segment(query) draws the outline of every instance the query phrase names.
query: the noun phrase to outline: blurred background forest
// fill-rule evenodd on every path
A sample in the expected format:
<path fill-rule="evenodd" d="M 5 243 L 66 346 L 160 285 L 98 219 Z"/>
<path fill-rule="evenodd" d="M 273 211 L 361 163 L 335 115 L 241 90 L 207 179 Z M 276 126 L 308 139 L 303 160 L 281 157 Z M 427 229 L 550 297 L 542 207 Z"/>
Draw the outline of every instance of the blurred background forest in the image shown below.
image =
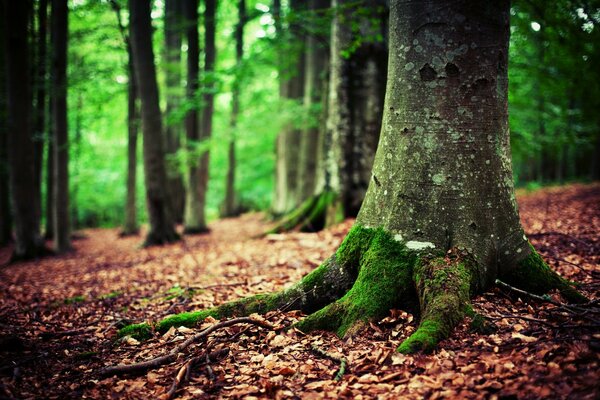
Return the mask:
<path fill-rule="evenodd" d="M 275 189 L 276 137 L 287 125 L 320 127 L 323 104 L 317 100 L 307 107 L 303 98 L 288 98 L 280 95 L 279 76 L 283 73 L 296 74 L 293 67 L 282 68 L 282 62 L 293 64 L 306 32 L 283 36 L 277 34 L 277 24 L 321 29 L 320 37 L 326 43 L 329 39 L 331 11 L 317 12 L 295 9 L 288 1 L 282 1 L 279 20 L 273 13 L 274 4 L 267 0 L 246 0 L 243 30 L 243 55 L 236 51 L 236 33 L 240 24 L 240 2 L 233 0 L 219 1 L 216 10 L 216 57 L 214 71 L 200 70 L 199 86 L 191 100 L 186 98 L 186 65 L 188 45 L 184 34 L 174 41 L 180 52 L 168 55 L 168 33 L 178 29 L 177 22 L 170 22 L 166 15 L 169 0 L 157 0 L 152 3 L 153 44 L 163 123 L 179 143 L 166 149 L 167 172 L 170 178 L 186 175 L 189 160 L 207 150 L 211 152 L 206 207 L 208 220 L 219 218 L 225 198 L 231 139 L 235 138 L 235 184 L 236 202 L 240 209 L 269 210 Z M 509 69 L 510 123 L 515 183 L 519 186 L 535 186 L 581 180 L 599 179 L 600 135 L 600 51 L 599 7 L 590 3 L 564 0 L 552 2 L 537 0 L 519 0 L 512 3 Z M 128 155 L 128 57 L 127 44 L 128 8 L 125 1 L 71 0 L 68 4 L 68 111 L 70 215 L 72 227 L 117 226 L 124 222 Z M 185 115 L 191 109 L 202 110 L 204 93 L 215 93 L 212 138 L 185 144 Z M 136 207 L 138 222 L 147 221 L 141 131 L 137 151 Z M 42 199 L 48 198 L 48 122 L 36 133 L 33 140 L 46 148 L 43 152 L 41 187 Z M 40 33 L 40 7 L 48 7 L 47 1 L 34 1 L 29 30 L 33 65 L 40 64 L 35 53 Z M 347 59 L 366 41 L 385 43 L 385 36 L 358 36 L 341 54 Z M 199 6 L 200 60 L 204 60 L 204 1 Z M 239 93 L 239 107 L 235 124 L 232 120 L 233 92 Z M 50 84 L 47 70 L 34 86 Z M 369 14 L 363 1 L 353 12 Z M 45 220 L 47 203 L 42 201 L 42 227 Z"/>

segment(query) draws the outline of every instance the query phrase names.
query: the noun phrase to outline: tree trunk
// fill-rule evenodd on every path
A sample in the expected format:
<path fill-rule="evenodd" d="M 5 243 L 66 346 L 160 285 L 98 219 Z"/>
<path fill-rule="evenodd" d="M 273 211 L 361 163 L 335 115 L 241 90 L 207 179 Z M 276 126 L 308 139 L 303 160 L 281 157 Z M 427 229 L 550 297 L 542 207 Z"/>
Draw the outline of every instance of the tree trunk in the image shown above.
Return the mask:
<path fill-rule="evenodd" d="M 181 53 L 182 37 L 184 33 L 183 8 L 187 6 L 188 0 L 166 0 L 165 5 L 164 31 L 165 39 L 165 56 L 166 110 L 167 123 L 165 128 L 166 138 L 166 152 L 167 160 L 179 150 L 181 142 L 182 124 L 178 121 L 173 120 L 172 115 L 180 107 L 183 96 L 181 80 Z M 185 189 L 182 175 L 178 167 L 167 164 L 167 175 L 170 207 L 176 222 L 182 222 L 183 218 L 185 202 Z"/>
<path fill-rule="evenodd" d="M 285 55 L 279 56 L 278 64 L 280 84 L 280 99 L 299 102 L 303 99 L 304 79 L 304 43 L 301 37 L 301 28 L 297 16 L 304 7 L 304 3 L 298 0 L 292 0 L 289 5 L 291 13 L 296 15 L 289 24 L 288 31 L 284 32 L 281 27 L 280 4 L 275 4 L 274 8 L 277 33 L 279 42 L 286 44 Z M 300 129 L 295 128 L 292 123 L 288 123 L 278 135 L 276 142 L 275 189 L 272 207 L 272 214 L 280 216 L 292 210 L 299 205 L 298 188 L 298 170 L 300 138 Z"/>
<path fill-rule="evenodd" d="M 54 178 L 54 223 L 55 233 L 54 242 L 55 250 L 60 253 L 71 249 L 70 235 L 69 194 L 69 177 L 68 173 L 69 151 L 67 116 L 67 46 L 68 24 L 68 11 L 67 0 L 52 0 L 52 39 L 53 51 L 52 74 L 53 108 L 52 113 L 54 144 L 54 164 L 53 168 Z"/>
<path fill-rule="evenodd" d="M 130 17 L 131 41 L 135 73 L 141 104 L 142 129 L 143 133 L 143 152 L 147 203 L 150 225 L 145 242 L 145 246 L 173 242 L 179 238 L 175 230 L 168 202 L 166 186 L 167 181 L 164 154 L 164 140 L 159 102 L 158 90 L 152 45 L 152 30 L 150 14 L 150 3 L 145 1 L 129 1 Z"/>
<path fill-rule="evenodd" d="M 111 5 L 115 11 L 120 32 L 125 45 L 128 57 L 127 65 L 128 81 L 128 109 L 127 120 L 128 134 L 127 157 L 127 166 L 125 214 L 124 225 L 120 236 L 127 236 L 137 234 L 139 230 L 137 219 L 136 196 L 137 166 L 137 144 L 139 117 L 137 87 L 130 38 L 127 32 L 127 29 L 123 23 L 121 13 L 121 8 L 119 4 L 116 0 L 112 0 Z"/>
<path fill-rule="evenodd" d="M 7 106 L 6 75 L 6 61 L 7 56 L 5 39 L 6 33 L 3 26 L 0 30 L 0 247 L 12 241 L 12 218 L 10 208 L 9 179 L 8 150 L 8 128 L 7 124 L 8 114 Z M 0 7 L 0 20 L 4 25 L 5 21 L 5 8 L 3 4 Z"/>
<path fill-rule="evenodd" d="M 379 136 L 385 91 L 385 78 L 387 71 L 387 48 L 383 39 L 387 34 L 387 13 L 380 11 L 374 13 L 371 18 L 356 17 L 349 0 L 341 0 L 336 3 L 339 9 L 333 23 L 331 60 L 328 128 L 331 136 L 331 161 L 327 164 L 330 166 L 331 190 L 337 194 L 342 212 L 337 213 L 346 216 L 356 216 L 366 192 Z M 369 37 L 381 36 L 379 41 L 366 41 L 349 55 L 345 55 L 358 36 Z M 360 27 L 354 31 L 348 20 Z M 385 10 L 383 2 L 376 9 Z M 373 27 L 372 20 L 379 22 Z M 357 7 L 366 7 L 362 3 Z"/>
<path fill-rule="evenodd" d="M 33 200 L 37 215 L 37 219 L 40 220 L 42 213 L 42 198 L 41 194 L 42 176 L 44 153 L 44 142 L 47 137 L 46 109 L 46 97 L 47 81 L 46 77 L 47 53 L 47 26 L 48 4 L 48 0 L 40 0 L 38 4 L 38 13 L 37 17 L 38 25 L 38 30 L 35 38 L 37 42 L 37 47 L 35 77 L 35 89 L 36 93 L 35 108 L 34 158 L 35 182 L 35 196 Z"/>
<path fill-rule="evenodd" d="M 201 117 L 199 137 L 202 144 L 208 144 L 210 140 L 212 132 L 212 119 L 214 107 L 214 87 L 215 83 L 214 74 L 214 67 L 216 55 L 215 38 L 216 16 L 216 0 L 205 0 L 204 26 L 205 38 L 204 49 L 205 53 L 203 85 L 203 105 Z M 188 202 L 188 206 L 195 208 L 186 213 L 185 230 L 189 233 L 200 233 L 208 231 L 205 214 L 206 202 L 206 193 L 208 188 L 209 166 L 209 148 L 203 150 L 200 156 L 198 170 L 198 178 L 193 184 L 197 187 L 196 200 L 192 203 Z"/>
<path fill-rule="evenodd" d="M 47 145 L 46 156 L 46 192 L 45 223 L 44 235 L 45 239 L 50 240 L 54 239 L 54 219 L 53 215 L 54 205 L 53 197 L 54 187 L 54 174 L 53 172 L 55 148 L 54 150 L 53 124 L 52 122 L 53 96 L 51 92 L 48 101 L 48 118 L 46 138 Z"/>
<path fill-rule="evenodd" d="M 193 0 L 186 2 L 184 11 L 187 41 L 188 46 L 187 61 L 187 100 L 193 103 L 198 90 L 199 68 L 199 45 L 198 22 L 198 1 Z M 197 160 L 193 160 L 188 166 L 188 183 L 186 195 L 185 220 L 184 233 L 201 233 L 206 231 L 206 226 L 200 223 L 203 211 L 200 208 L 201 203 L 200 182 L 200 169 Z M 185 119 L 186 135 L 188 146 L 188 151 L 194 154 L 194 146 L 197 145 L 200 137 L 199 133 L 198 112 L 196 107 L 192 107 L 187 113 Z"/>
<path fill-rule="evenodd" d="M 236 73 L 234 79 L 232 90 L 232 106 L 230 122 L 231 135 L 229 139 L 228 150 L 228 168 L 226 178 L 225 198 L 221 214 L 224 217 L 230 217 L 239 214 L 239 209 L 236 203 L 235 182 L 235 170 L 236 166 L 235 147 L 235 140 L 238 118 L 240 107 L 240 82 L 242 74 L 244 37 L 244 27 L 247 20 L 245 0 L 238 0 L 238 22 L 235 33 L 236 51 Z"/>
<path fill-rule="evenodd" d="M 467 315 L 475 317 L 469 297 L 493 286 L 497 278 L 533 293 L 544 293 L 556 287 L 569 302 L 588 301 L 548 267 L 527 241 L 520 223 L 513 190 L 509 141 L 507 96 L 507 78 L 510 1 L 482 2 L 437 0 L 428 2 L 391 2 L 390 27 L 390 62 L 381 136 L 374 163 L 372 179 L 356 222 L 335 254 L 297 284 L 281 292 L 258 295 L 228 303 L 212 309 L 168 317 L 156 326 L 160 331 L 183 324 L 194 324 L 208 316 L 219 318 L 285 308 L 297 308 L 310 315 L 295 326 L 302 331 L 323 329 L 337 332 L 341 336 L 355 334 L 372 321 L 388 315 L 390 309 L 403 308 L 420 314 L 420 327 L 397 348 L 401 352 L 430 351 Z"/>
<path fill-rule="evenodd" d="M 32 3 L 26 0 L 2 2 L 4 14 L 3 26 L 5 38 L 7 98 L 8 147 L 9 178 L 11 201 L 13 212 L 16 244 L 13 255 L 13 260 L 37 257 L 46 252 L 39 234 L 39 224 L 34 207 L 31 206 L 31 200 L 35 195 L 34 146 L 30 121 L 31 105 L 31 90 L 29 71 L 29 52 L 27 32 L 28 17 L 32 11 Z"/>

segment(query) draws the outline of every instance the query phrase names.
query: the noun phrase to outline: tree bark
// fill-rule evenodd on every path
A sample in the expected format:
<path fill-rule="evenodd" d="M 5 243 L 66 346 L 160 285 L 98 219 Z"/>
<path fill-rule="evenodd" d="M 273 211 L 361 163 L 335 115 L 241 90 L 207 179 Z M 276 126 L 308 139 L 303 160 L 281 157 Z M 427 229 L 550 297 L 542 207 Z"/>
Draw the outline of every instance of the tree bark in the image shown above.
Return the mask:
<path fill-rule="evenodd" d="M 187 100 L 193 104 L 199 85 L 199 45 L 198 22 L 198 1 L 192 0 L 186 3 L 184 11 L 187 41 L 188 46 L 187 63 Z M 188 166 L 188 185 L 186 195 L 185 224 L 184 233 L 200 233 L 204 232 L 206 227 L 198 222 L 202 219 L 200 184 L 200 168 L 197 160 L 193 160 Z M 187 113 L 185 119 L 186 135 L 188 146 L 188 151 L 193 154 L 195 145 L 197 145 L 200 138 L 199 132 L 198 111 L 196 107 L 192 107 Z"/>
<path fill-rule="evenodd" d="M 55 152 L 54 145 L 53 124 L 52 122 L 53 96 L 50 91 L 48 102 L 48 118 L 46 138 L 47 145 L 46 156 L 46 192 L 45 223 L 44 235 L 45 239 L 50 240 L 54 239 L 54 199 L 54 175 L 53 171 L 54 167 L 54 156 Z"/>
<path fill-rule="evenodd" d="M 53 116 L 54 154 L 54 164 L 53 168 L 54 178 L 54 226 L 55 230 L 54 245 L 55 250 L 60 253 L 71 249 L 70 235 L 69 182 L 68 166 L 69 160 L 69 144 L 67 118 L 67 58 L 68 12 L 67 0 L 52 0 L 52 37 L 53 51 L 52 74 L 53 108 L 52 112 Z"/>
<path fill-rule="evenodd" d="M 5 31 L 7 101 L 8 147 L 9 178 L 11 201 L 13 210 L 15 237 L 15 247 L 13 255 L 13 260 L 37 257 L 45 252 L 44 246 L 39 234 L 39 221 L 36 217 L 35 209 L 30 205 L 35 193 L 34 148 L 32 137 L 31 116 L 31 89 L 29 71 L 29 49 L 27 31 L 28 18 L 32 10 L 32 3 L 28 1 L 8 1 L 1 4 L 4 9 L 4 18 L 3 23 Z"/>
<path fill-rule="evenodd" d="M 348 0 L 335 1 L 337 9 L 333 24 L 329 96 L 329 117 L 327 125 L 331 136 L 331 150 L 329 154 L 330 180 L 331 190 L 337 194 L 339 202 L 337 206 L 342 208 L 336 212 L 346 217 L 356 216 L 366 192 L 379 136 L 385 91 L 385 78 L 387 71 L 387 49 L 384 39 L 387 34 L 387 16 L 385 11 L 374 11 L 372 18 L 357 17 L 354 11 L 354 7 L 366 7 L 365 3 L 354 5 Z M 378 41 L 365 39 L 359 47 L 352 52 L 351 45 L 359 36 L 368 38 L 378 36 L 382 37 Z M 378 9 L 385 10 L 385 4 L 380 2 Z M 352 25 L 359 26 L 358 30 L 353 30 Z M 376 25 L 372 25 L 372 20 L 379 21 Z"/>
<path fill-rule="evenodd" d="M 203 89 L 203 105 L 201 117 L 199 137 L 202 144 L 208 144 L 210 140 L 212 132 L 212 119 L 214 107 L 214 67 L 216 55 L 215 37 L 216 19 L 216 0 L 205 0 L 204 28 L 205 36 L 204 49 L 205 53 L 204 66 Z M 206 193 L 208 188 L 209 166 L 209 148 L 203 150 L 199 158 L 198 176 L 196 184 L 197 190 L 196 199 L 193 204 L 194 210 L 193 214 L 186 218 L 185 227 L 186 231 L 190 233 L 199 233 L 208 231 L 205 214 L 206 202 Z"/>
<path fill-rule="evenodd" d="M 34 205 L 36 210 L 38 220 L 41 220 L 42 210 L 42 201 L 41 190 L 44 153 L 44 143 L 47 137 L 46 108 L 47 81 L 46 77 L 47 69 L 47 30 L 48 0 L 40 0 L 38 4 L 37 16 L 38 26 L 37 34 L 35 38 L 37 45 L 35 76 L 35 118 L 34 151 L 35 189 Z"/>
<path fill-rule="evenodd" d="M 173 113 L 180 107 L 183 96 L 181 77 L 181 48 L 184 29 L 183 13 L 188 1 L 176 0 L 166 0 L 165 5 L 164 32 L 165 38 L 165 61 L 166 93 L 166 112 L 167 122 L 165 127 L 166 141 L 166 152 L 167 160 L 177 152 L 181 146 L 182 124 L 172 118 Z M 182 175 L 178 168 L 167 163 L 167 175 L 169 195 L 169 202 L 172 214 L 176 222 L 183 222 L 185 199 L 185 189 Z"/>
<path fill-rule="evenodd" d="M 232 105 L 230 121 L 230 125 L 231 135 L 229 139 L 228 150 L 228 168 L 226 178 L 225 198 L 221 214 L 225 217 L 230 217 L 239 214 L 239 209 L 237 203 L 235 188 L 235 171 L 236 167 L 235 146 L 235 138 L 240 107 L 240 83 L 242 75 L 244 36 L 244 28 L 247 21 L 246 6 L 245 0 L 238 0 L 238 23 L 235 31 L 236 53 L 236 70 L 232 90 Z"/>
<path fill-rule="evenodd" d="M 166 174 L 164 152 L 164 140 L 159 101 L 158 90 L 152 45 L 152 30 L 150 12 L 150 3 L 145 1 L 129 1 L 130 17 L 131 41 L 135 73 L 141 104 L 144 163 L 147 205 L 150 225 L 145 242 L 145 246 L 173 242 L 179 238 L 175 230 L 168 201 L 166 186 L 167 179 Z"/>
<path fill-rule="evenodd" d="M 0 30 L 0 247 L 12 241 L 12 219 L 10 207 L 9 180 L 8 149 L 8 130 L 7 121 L 8 117 L 7 100 L 7 86 L 6 66 L 7 56 L 5 39 L 6 33 L 3 26 Z M 5 17 L 5 8 L 3 4 L 0 7 L 0 20 L 4 25 Z"/>
<path fill-rule="evenodd" d="M 272 209 L 272 213 L 276 215 L 282 215 L 290 211 L 299 204 L 298 189 L 298 170 L 299 156 L 298 149 L 300 145 L 300 129 L 295 128 L 292 123 L 288 123 L 277 137 L 276 144 L 276 166 L 275 189 Z M 280 99 L 300 102 L 303 98 L 305 61 L 304 52 L 304 43 L 301 39 L 300 25 L 297 18 L 290 23 L 287 32 L 282 31 L 280 20 L 281 16 L 276 15 L 276 24 L 279 28 L 277 34 L 281 45 L 285 39 L 286 46 L 285 51 L 285 59 L 281 55 L 279 61 Z M 296 15 L 304 9 L 304 3 L 299 0 L 291 0 L 290 5 L 290 12 Z M 278 14 L 281 6 L 277 4 Z"/>
<path fill-rule="evenodd" d="M 125 236 L 137 234 L 139 230 L 137 219 L 136 196 L 137 168 L 137 143 L 139 120 L 138 92 L 136 83 L 130 37 L 122 20 L 121 9 L 119 3 L 115 0 L 111 0 L 111 5 L 115 11 L 120 32 L 125 45 L 128 57 L 127 66 L 128 80 L 127 105 L 128 109 L 127 118 L 128 135 L 127 154 L 127 168 L 126 189 L 125 216 L 123 228 L 121 235 Z"/>

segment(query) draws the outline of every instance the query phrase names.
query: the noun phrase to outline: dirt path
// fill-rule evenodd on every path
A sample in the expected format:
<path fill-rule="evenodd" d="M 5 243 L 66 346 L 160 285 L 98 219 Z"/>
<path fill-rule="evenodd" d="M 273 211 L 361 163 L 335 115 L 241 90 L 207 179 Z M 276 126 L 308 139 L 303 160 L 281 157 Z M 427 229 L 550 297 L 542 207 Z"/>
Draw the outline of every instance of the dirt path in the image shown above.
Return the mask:
<path fill-rule="evenodd" d="M 170 313 L 206 308 L 243 295 L 280 289 L 302 277 L 336 249 L 353 222 L 349 221 L 317 234 L 294 233 L 254 238 L 267 227 L 258 213 L 211 223 L 211 234 L 187 237 L 184 242 L 150 249 L 139 249 L 142 236 L 120 239 L 116 229 L 83 230 L 72 254 L 2 267 L 0 275 L 0 396 L 22 398 L 32 397 L 77 398 L 155 398 L 169 388 L 178 367 L 174 364 L 138 377 L 101 379 L 96 373 L 99 368 L 126 360 L 144 359 L 172 347 L 171 341 L 190 334 L 184 330 L 142 343 L 114 343 L 116 327 L 126 321 L 156 320 Z M 342 341 L 328 333 L 304 336 L 292 330 L 279 334 L 250 330 L 232 344 L 224 340 L 234 329 L 210 339 L 213 347 L 227 347 L 228 355 L 212 365 L 212 377 L 203 365 L 193 372 L 190 383 L 178 393 L 182 397 L 234 397 L 303 398 L 375 396 L 421 398 L 438 396 L 528 398 L 550 397 L 594 398 L 599 395 L 598 355 L 600 336 L 597 328 L 553 328 L 517 317 L 535 318 L 560 327 L 585 323 L 560 314 L 551 306 L 534 301 L 509 301 L 507 292 L 497 290 L 475 299 L 475 307 L 485 314 L 497 317 L 498 331 L 488 336 L 470 332 L 466 321 L 435 355 L 410 357 L 397 355 L 393 350 L 415 328 L 412 316 L 398 310 L 358 338 Z M 600 184 L 547 189 L 518 196 L 523 223 L 533 243 L 562 275 L 582 283 L 584 292 L 597 299 L 600 273 Z M 314 344 L 325 350 L 345 356 L 350 368 L 340 383 L 332 381 L 337 364 L 310 350 Z M 292 312 L 280 317 L 289 322 L 300 316 Z M 7 259 L 10 249 L 1 249 L 0 265 Z"/>

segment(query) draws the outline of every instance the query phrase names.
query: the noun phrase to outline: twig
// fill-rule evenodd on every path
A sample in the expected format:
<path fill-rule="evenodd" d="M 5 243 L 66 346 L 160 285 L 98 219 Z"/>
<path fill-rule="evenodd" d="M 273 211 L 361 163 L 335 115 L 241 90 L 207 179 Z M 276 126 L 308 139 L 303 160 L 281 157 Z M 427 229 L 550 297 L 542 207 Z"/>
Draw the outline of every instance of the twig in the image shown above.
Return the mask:
<path fill-rule="evenodd" d="M 184 381 L 190 370 L 196 358 L 192 358 L 185 363 L 179 370 L 169 390 L 164 397 L 166 399 L 172 399 L 180 386 Z"/>
<path fill-rule="evenodd" d="M 513 319 L 519 319 L 527 321 L 536 322 L 557 329 L 561 327 L 557 325 L 555 325 L 545 320 L 529 317 L 517 315 L 500 315 L 498 316 L 487 316 L 485 317 L 492 320 Z"/>
<path fill-rule="evenodd" d="M 340 381 L 345 373 L 347 365 L 347 360 L 342 357 L 338 357 L 323 350 L 316 345 L 314 343 L 311 348 L 316 353 L 326 358 L 328 358 L 335 362 L 339 363 L 339 368 L 334 378 L 334 381 Z"/>
<path fill-rule="evenodd" d="M 540 296 L 512 286 L 498 279 L 496 279 L 495 283 L 505 288 L 538 300 L 552 304 L 563 310 L 564 310 L 570 313 L 589 320 L 596 324 L 600 324 L 600 322 L 593 318 L 586 315 L 584 315 L 588 312 L 594 312 L 595 310 L 586 309 L 581 306 L 575 306 L 564 304 L 554 300 L 547 296 Z"/>
<path fill-rule="evenodd" d="M 105 368 L 99 371 L 99 375 L 118 375 L 130 373 L 137 373 L 153 369 L 176 360 L 179 354 L 193 343 L 206 337 L 213 332 L 219 329 L 243 323 L 255 325 L 266 329 L 273 330 L 273 326 L 269 322 L 257 320 L 249 317 L 241 317 L 214 324 L 202 331 L 189 338 L 176 347 L 170 352 L 164 355 L 148 360 L 131 364 L 121 364 Z"/>

